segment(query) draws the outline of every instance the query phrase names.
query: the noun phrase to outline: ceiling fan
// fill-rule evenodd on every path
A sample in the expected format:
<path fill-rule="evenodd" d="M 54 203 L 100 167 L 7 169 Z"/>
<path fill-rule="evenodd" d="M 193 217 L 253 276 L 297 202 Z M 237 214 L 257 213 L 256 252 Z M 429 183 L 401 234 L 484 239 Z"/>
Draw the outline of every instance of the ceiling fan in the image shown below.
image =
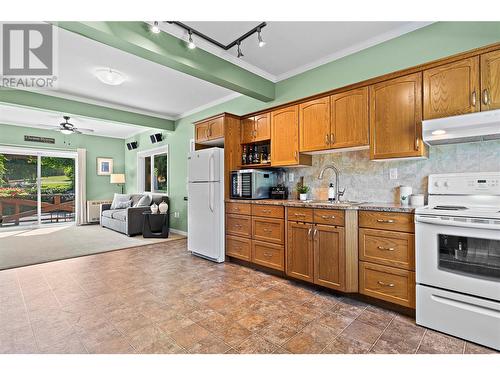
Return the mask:
<path fill-rule="evenodd" d="M 53 130 L 58 131 L 63 134 L 68 135 L 76 133 L 77 134 L 84 134 L 82 133 L 87 132 L 91 133 L 95 131 L 92 129 L 83 128 L 79 128 L 75 127 L 72 123 L 69 122 L 70 118 L 70 117 L 65 115 L 64 117 L 63 115 L 64 121 L 65 122 L 61 122 L 58 127 Z"/>

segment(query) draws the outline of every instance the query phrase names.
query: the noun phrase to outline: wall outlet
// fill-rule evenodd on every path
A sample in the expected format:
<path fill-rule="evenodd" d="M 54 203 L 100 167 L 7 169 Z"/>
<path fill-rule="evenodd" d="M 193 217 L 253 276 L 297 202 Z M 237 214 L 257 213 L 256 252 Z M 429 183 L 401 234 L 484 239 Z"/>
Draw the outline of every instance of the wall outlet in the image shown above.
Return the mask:
<path fill-rule="evenodd" d="M 180 213 L 176 211 L 175 213 L 174 211 L 174 218 L 179 218 L 180 217 Z"/>
<path fill-rule="evenodd" d="M 288 177 L 289 182 L 293 182 L 294 180 L 294 173 L 290 173 L 289 172 Z"/>
<path fill-rule="evenodd" d="M 390 181 L 391 180 L 396 180 L 398 177 L 398 169 L 396 168 L 391 168 L 389 172 Z"/>

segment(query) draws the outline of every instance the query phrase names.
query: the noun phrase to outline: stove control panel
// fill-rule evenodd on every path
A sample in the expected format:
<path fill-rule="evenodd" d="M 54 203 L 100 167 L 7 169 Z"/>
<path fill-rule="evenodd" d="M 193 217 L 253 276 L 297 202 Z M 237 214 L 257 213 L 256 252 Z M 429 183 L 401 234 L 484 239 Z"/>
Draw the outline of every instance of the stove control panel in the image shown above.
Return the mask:
<path fill-rule="evenodd" d="M 467 173 L 441 174 L 429 175 L 428 186 L 429 194 L 464 195 L 472 194 L 475 195 L 500 195 L 500 172 L 482 172 L 478 173 Z"/>

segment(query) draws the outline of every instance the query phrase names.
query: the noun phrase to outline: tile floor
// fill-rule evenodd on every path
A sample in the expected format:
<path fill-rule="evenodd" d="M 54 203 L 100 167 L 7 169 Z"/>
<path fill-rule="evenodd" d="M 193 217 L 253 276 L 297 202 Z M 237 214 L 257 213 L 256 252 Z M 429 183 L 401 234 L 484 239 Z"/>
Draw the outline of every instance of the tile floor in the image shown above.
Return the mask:
<path fill-rule="evenodd" d="M 215 264 L 187 254 L 185 239 L 136 248 L 15 269 L 0 272 L 0 353 L 287 353 L 494 353 L 488 349 L 448 336 L 416 326 L 410 318 L 345 297 L 317 291 L 296 283 L 231 263 Z"/>

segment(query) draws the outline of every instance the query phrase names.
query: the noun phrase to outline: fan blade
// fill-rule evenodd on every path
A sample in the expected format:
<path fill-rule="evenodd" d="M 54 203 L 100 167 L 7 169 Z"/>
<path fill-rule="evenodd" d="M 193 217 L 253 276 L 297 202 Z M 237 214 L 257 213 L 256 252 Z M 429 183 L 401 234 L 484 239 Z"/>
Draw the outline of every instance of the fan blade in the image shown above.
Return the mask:
<path fill-rule="evenodd" d="M 84 128 L 83 128 L 77 127 L 79 128 L 74 128 L 79 130 L 81 131 L 88 132 L 94 132 L 94 129 Z"/>
<path fill-rule="evenodd" d="M 73 129 L 73 133 L 80 134 L 84 134 L 82 132 L 76 129 Z"/>

